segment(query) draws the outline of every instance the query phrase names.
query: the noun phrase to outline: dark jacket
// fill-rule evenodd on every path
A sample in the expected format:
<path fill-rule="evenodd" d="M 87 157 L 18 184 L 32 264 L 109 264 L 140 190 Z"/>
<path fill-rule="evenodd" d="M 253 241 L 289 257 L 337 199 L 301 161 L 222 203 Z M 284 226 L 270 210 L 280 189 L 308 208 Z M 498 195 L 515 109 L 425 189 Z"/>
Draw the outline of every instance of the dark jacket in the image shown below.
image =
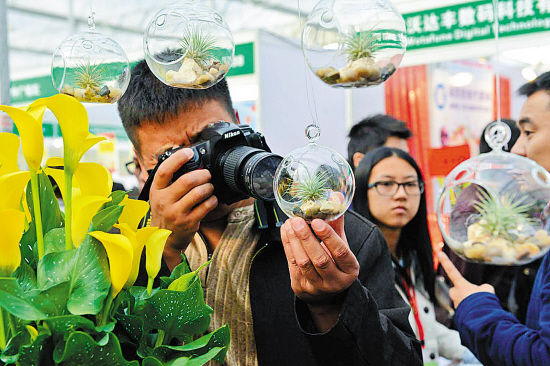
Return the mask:
<path fill-rule="evenodd" d="M 350 247 L 360 263 L 359 279 L 344 293 L 344 301 L 339 320 L 336 326 L 325 334 L 316 334 L 306 305 L 295 297 L 290 285 L 289 270 L 278 231 L 268 240 L 268 244 L 254 257 L 250 278 L 251 303 L 259 365 L 263 366 L 272 365 L 343 365 L 347 366 L 360 365 L 386 366 L 397 365 L 422 365 L 421 349 L 408 322 L 409 309 L 394 287 L 394 275 L 390 254 L 384 239 L 378 228 L 354 212 L 348 211 L 345 216 L 345 231 Z"/>
<path fill-rule="evenodd" d="M 487 292 L 481 292 L 470 295 L 459 304 L 455 317 L 462 341 L 476 356 L 485 365 L 511 366 L 550 365 L 550 254 L 546 254 L 538 271 L 529 303 L 525 325 L 521 324 L 512 314 L 502 309 L 496 296 Z"/>
<path fill-rule="evenodd" d="M 345 231 L 350 247 L 360 263 L 359 279 L 343 294 L 343 304 L 339 320 L 335 327 L 325 334 L 316 333 L 306 305 L 296 297 L 291 288 L 289 272 L 278 228 L 264 228 L 250 271 L 250 296 L 258 361 L 260 366 L 288 366 L 338 365 L 347 366 L 362 365 L 385 366 L 401 365 L 406 366 L 422 365 L 421 349 L 408 322 L 409 309 L 394 287 L 394 274 L 388 249 L 381 232 L 370 222 L 353 212 L 347 212 L 345 218 Z M 169 275 L 168 270 L 164 262 L 159 275 Z M 145 277 L 141 272 L 136 285 Z"/>

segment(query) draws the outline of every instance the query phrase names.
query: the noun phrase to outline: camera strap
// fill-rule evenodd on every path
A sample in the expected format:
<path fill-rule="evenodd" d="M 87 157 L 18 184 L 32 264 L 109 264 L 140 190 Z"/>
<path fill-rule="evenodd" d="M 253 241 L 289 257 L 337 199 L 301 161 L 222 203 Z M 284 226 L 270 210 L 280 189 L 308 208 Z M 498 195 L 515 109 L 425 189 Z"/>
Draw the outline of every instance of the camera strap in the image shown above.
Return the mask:
<path fill-rule="evenodd" d="M 148 178 L 143 187 L 139 195 L 138 199 L 144 201 L 148 202 L 149 201 L 149 197 L 150 189 L 159 165 L 158 164 L 155 168 L 150 171 L 148 171 Z"/>

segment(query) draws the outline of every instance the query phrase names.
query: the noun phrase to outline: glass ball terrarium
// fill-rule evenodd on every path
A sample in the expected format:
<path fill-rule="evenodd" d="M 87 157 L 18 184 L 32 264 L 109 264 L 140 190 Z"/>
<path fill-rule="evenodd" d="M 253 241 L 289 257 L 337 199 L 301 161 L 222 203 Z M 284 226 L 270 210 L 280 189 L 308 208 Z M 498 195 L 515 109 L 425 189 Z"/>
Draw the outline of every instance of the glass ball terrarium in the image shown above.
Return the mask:
<path fill-rule="evenodd" d="M 305 58 L 312 71 L 324 82 L 334 87 L 349 88 L 354 87 L 364 87 L 381 84 L 395 72 L 400 64 L 406 48 L 406 31 L 404 19 L 395 9 L 388 0 L 320 0 L 308 17 L 302 33 L 302 46 Z"/>
<path fill-rule="evenodd" d="M 549 222 L 550 174 L 543 168 L 530 159 L 502 151 L 502 146 L 509 140 L 510 132 L 509 127 L 502 123 L 496 123 L 486 132 L 486 139 L 494 150 L 469 159 L 458 165 L 444 180 L 443 189 L 436 208 L 439 226 L 445 241 L 453 251 L 467 261 L 499 265 L 521 265 L 532 261 L 544 255 L 550 248 Z"/>
<path fill-rule="evenodd" d="M 195 1 L 185 1 L 175 6 L 166 8 L 161 10 L 154 15 L 147 26 L 144 37 L 144 44 L 145 58 L 149 67 L 156 77 L 164 83 L 173 87 L 196 89 L 204 89 L 216 84 L 226 75 L 231 66 L 234 53 L 234 43 L 232 35 L 227 25 L 219 14 L 212 9 Z"/>
<path fill-rule="evenodd" d="M 126 90 L 130 80 L 130 69 L 127 57 L 121 46 L 115 40 L 95 31 L 92 17 L 89 21 L 90 29 L 84 32 L 78 33 L 65 39 L 54 52 L 51 68 L 53 85 L 61 93 L 73 96 L 81 102 L 102 103 L 114 103 L 119 100 Z"/>
<path fill-rule="evenodd" d="M 351 203 L 355 187 L 354 178 L 351 168 L 345 159 L 335 151 L 327 147 L 321 146 L 316 143 L 318 136 L 317 127 L 308 126 L 309 144 L 304 147 L 296 149 L 289 153 L 279 165 L 274 178 L 273 187 L 276 200 L 280 208 L 290 217 L 300 217 L 309 222 L 317 218 L 329 221 L 337 219 L 345 212 Z"/>

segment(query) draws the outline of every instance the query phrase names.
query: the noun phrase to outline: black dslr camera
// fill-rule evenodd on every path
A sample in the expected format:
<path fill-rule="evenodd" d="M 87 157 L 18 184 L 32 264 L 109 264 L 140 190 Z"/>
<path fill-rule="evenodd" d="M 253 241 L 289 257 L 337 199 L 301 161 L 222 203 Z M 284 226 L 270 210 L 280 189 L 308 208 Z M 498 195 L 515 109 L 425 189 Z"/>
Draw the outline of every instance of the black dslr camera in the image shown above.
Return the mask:
<path fill-rule="evenodd" d="M 214 187 L 214 194 L 220 203 L 230 204 L 251 197 L 265 201 L 274 201 L 273 180 L 277 167 L 282 160 L 281 156 L 271 153 L 263 135 L 255 131 L 247 125 L 238 125 L 228 122 L 220 121 L 209 125 L 202 131 L 196 143 L 187 147 L 193 150 L 194 156 L 173 175 L 172 182 L 184 174 L 197 169 L 208 169 L 212 176 L 212 183 Z M 149 174 L 149 178 L 140 195 L 140 199 L 149 200 L 149 189 L 155 173 L 159 166 L 175 152 L 186 146 L 181 146 L 168 151 L 159 157 L 157 165 Z"/>

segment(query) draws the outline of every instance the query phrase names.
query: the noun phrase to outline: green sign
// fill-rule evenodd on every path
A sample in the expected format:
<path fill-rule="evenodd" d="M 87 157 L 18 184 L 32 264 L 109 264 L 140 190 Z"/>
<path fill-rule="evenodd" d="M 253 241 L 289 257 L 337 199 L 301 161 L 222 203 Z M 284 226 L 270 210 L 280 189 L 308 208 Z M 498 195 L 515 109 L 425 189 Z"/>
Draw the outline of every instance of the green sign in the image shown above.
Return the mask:
<path fill-rule="evenodd" d="M 411 50 L 439 46 L 490 39 L 494 38 L 493 29 L 493 6 L 491 0 L 480 0 L 462 4 L 411 13 L 403 15 L 407 29 L 407 49 Z M 550 0 L 500 0 L 498 12 L 499 16 L 499 33 L 500 37 L 506 37 L 550 30 Z"/>
<path fill-rule="evenodd" d="M 254 42 L 239 44 L 235 45 L 235 52 L 233 60 L 232 66 L 227 75 L 228 76 L 236 76 L 252 74 L 254 73 Z"/>

